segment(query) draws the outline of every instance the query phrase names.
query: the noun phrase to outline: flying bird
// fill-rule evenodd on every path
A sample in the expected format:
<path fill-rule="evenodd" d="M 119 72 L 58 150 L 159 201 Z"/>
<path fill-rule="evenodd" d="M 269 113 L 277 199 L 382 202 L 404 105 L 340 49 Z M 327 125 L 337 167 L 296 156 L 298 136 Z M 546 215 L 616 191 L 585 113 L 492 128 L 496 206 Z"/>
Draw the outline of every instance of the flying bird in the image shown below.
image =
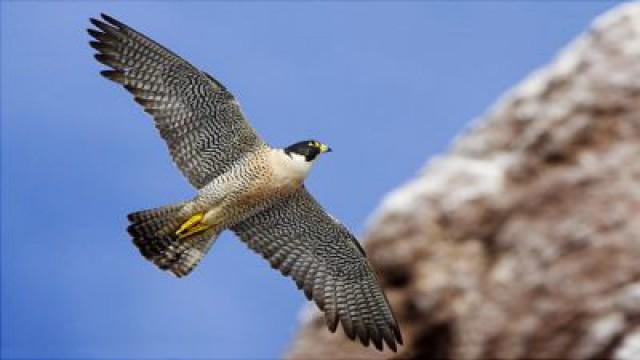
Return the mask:
<path fill-rule="evenodd" d="M 327 145 L 315 140 L 300 141 L 284 148 L 270 147 L 255 131 L 247 121 L 233 95 L 219 81 L 144 35 L 110 16 L 102 14 L 100 20 L 90 19 L 95 27 L 87 30 L 95 40 L 89 43 L 97 52 L 94 58 L 111 69 L 100 72 L 104 77 L 122 85 L 154 120 L 155 126 L 166 143 L 174 162 L 198 193 L 192 199 L 169 205 L 130 213 L 128 231 L 141 254 L 158 267 L 180 277 L 187 275 L 195 268 L 223 230 L 229 229 L 252 249 L 263 256 L 277 270 L 293 279 L 309 300 L 313 300 L 324 314 L 329 331 L 335 332 L 339 322 L 348 337 L 367 346 L 371 343 L 379 350 L 383 350 L 383 341 L 394 352 L 402 341 L 401 333 L 388 302 L 362 247 L 346 227 L 325 211 L 304 186 L 304 181 L 317 158 L 331 150 Z"/>

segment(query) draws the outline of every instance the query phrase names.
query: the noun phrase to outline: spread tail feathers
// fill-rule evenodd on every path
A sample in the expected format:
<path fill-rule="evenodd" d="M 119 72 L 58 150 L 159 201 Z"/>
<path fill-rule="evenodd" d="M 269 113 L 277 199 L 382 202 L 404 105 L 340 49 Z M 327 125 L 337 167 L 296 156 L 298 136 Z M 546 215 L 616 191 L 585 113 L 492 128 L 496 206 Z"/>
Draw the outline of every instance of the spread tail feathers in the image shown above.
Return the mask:
<path fill-rule="evenodd" d="M 215 228 L 185 236 L 178 235 L 180 229 L 186 219 L 179 212 L 186 203 L 181 203 L 162 207 L 135 212 L 128 215 L 128 219 L 131 223 L 127 229 L 133 240 L 143 256 L 163 270 L 169 270 L 178 277 L 186 276 L 195 268 L 214 242 L 217 235 Z"/>

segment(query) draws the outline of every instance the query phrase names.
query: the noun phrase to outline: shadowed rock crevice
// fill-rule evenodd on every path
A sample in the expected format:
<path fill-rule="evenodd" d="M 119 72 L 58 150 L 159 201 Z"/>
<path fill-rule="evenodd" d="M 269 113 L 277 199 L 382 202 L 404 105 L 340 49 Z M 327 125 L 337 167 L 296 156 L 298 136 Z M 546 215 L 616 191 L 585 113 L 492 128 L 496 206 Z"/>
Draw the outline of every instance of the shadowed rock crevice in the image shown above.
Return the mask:
<path fill-rule="evenodd" d="M 328 333 L 318 312 L 311 313 L 286 356 L 292 359 L 360 358 L 373 359 L 420 359 L 445 358 L 468 359 L 505 358 L 640 359 L 640 142 L 640 4 L 625 4 L 597 19 L 587 32 L 567 47 L 551 64 L 533 73 L 496 103 L 487 113 L 455 141 L 449 153 L 432 159 L 417 177 L 388 195 L 373 215 L 365 237 L 365 247 L 399 319 L 406 345 L 396 354 L 376 351 L 349 341 L 341 332 Z"/>
<path fill-rule="evenodd" d="M 449 324 L 439 324 L 425 332 L 417 335 L 413 346 L 416 352 L 408 355 L 410 356 L 403 356 L 400 358 L 417 360 L 426 359 L 448 359 L 450 356 L 449 351 L 451 347 L 451 330 Z"/>

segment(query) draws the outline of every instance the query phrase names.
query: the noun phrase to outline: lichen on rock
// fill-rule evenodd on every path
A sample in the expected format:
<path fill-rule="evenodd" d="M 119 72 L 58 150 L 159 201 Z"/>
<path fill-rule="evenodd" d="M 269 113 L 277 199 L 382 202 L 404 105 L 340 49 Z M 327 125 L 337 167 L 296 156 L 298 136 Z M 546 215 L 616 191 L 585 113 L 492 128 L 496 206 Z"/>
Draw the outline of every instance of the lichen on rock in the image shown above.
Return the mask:
<path fill-rule="evenodd" d="M 365 247 L 400 322 L 406 345 L 396 354 L 365 348 L 341 335 L 328 333 L 318 312 L 308 312 L 304 324 L 286 357 L 293 359 L 334 358 L 407 358 L 411 359 L 444 358 L 472 359 L 507 358 L 636 359 L 640 353 L 640 150 L 640 3 L 622 5 L 596 20 L 590 29 L 562 51 L 555 61 L 530 76 L 500 99 L 492 109 L 456 140 L 448 154 L 433 159 L 417 177 L 389 194 L 373 214 L 365 236 Z"/>

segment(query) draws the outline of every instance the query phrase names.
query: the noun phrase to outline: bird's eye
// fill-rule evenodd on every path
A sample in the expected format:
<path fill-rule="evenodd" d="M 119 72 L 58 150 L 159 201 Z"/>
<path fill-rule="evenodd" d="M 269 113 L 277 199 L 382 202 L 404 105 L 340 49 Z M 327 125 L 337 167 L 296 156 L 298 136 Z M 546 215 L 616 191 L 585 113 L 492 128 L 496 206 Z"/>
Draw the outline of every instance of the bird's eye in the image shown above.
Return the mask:
<path fill-rule="evenodd" d="M 315 146 L 314 142 L 309 142 L 308 145 L 310 147 L 314 147 Z"/>

